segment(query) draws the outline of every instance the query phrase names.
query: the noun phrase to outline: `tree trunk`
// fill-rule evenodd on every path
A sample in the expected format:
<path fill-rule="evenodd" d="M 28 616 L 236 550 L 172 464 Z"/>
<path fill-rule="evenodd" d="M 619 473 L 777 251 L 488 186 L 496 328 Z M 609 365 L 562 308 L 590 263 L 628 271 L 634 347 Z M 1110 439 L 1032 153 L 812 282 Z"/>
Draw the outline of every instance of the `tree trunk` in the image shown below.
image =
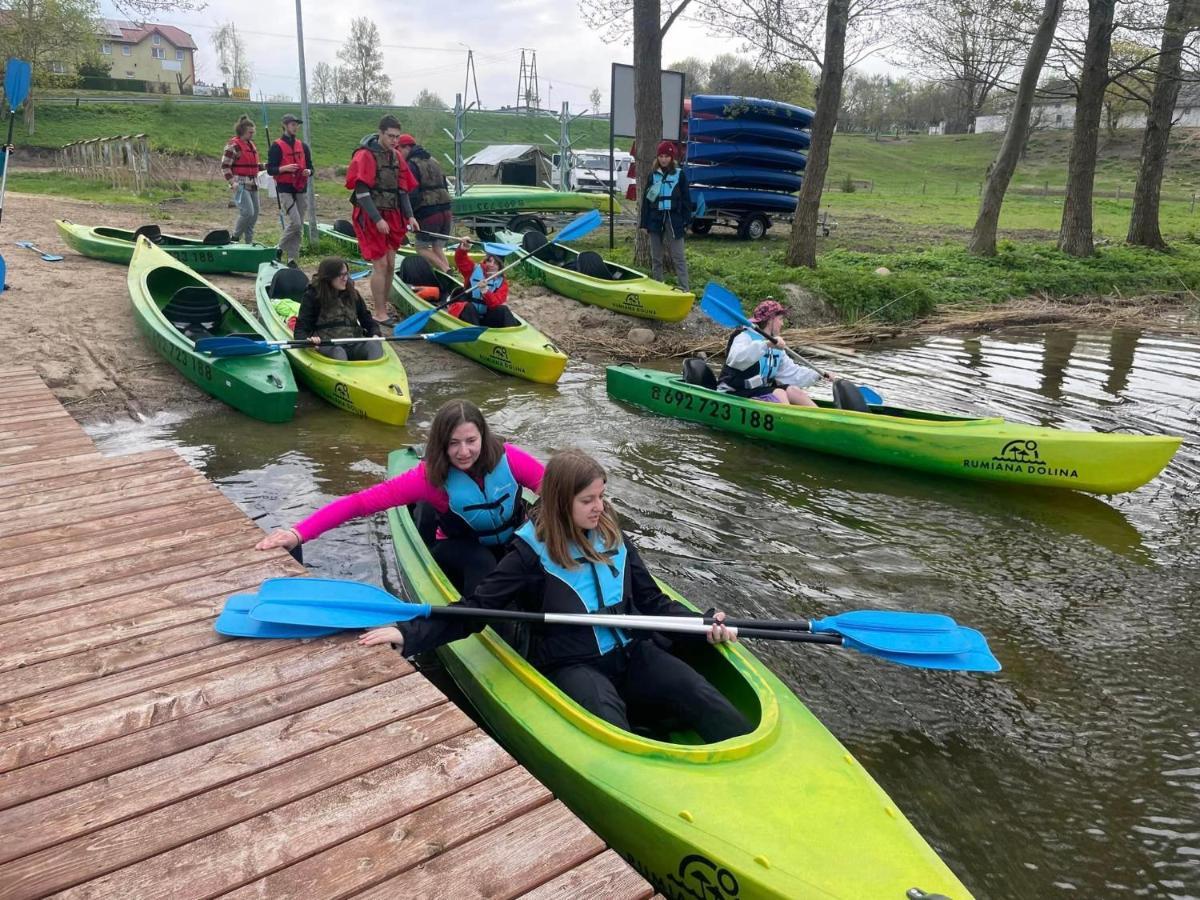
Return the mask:
<path fill-rule="evenodd" d="M 662 40 L 660 28 L 661 8 L 660 0 L 634 0 L 633 10 L 635 83 L 634 88 L 635 124 L 635 156 L 638 181 L 637 200 L 640 211 L 641 195 L 655 162 L 657 145 L 662 139 L 662 127 L 661 62 Z M 648 236 L 643 230 L 637 229 L 633 265 L 643 268 L 650 264 Z"/>
<path fill-rule="evenodd" d="M 1116 0 L 1089 0 L 1088 30 L 1078 93 L 1063 213 L 1057 247 L 1065 253 L 1079 258 L 1094 254 L 1092 204 L 1100 125 L 1105 91 L 1108 83 L 1108 68 Z"/>
<path fill-rule="evenodd" d="M 1048 55 L 1062 10 L 1064 0 L 1045 0 L 1045 4 L 1025 61 L 1016 96 L 1002 144 L 988 172 L 977 218 L 967 249 L 972 254 L 980 256 L 995 256 L 998 221 L 1005 195 L 1019 160 L 1023 156 L 1031 130 L 1031 111 L 1038 81 Z"/>
<path fill-rule="evenodd" d="M 828 0 L 823 65 L 816 98 L 816 110 L 812 125 L 808 160 L 800 192 L 786 259 L 789 265 L 816 268 L 817 226 L 820 205 L 841 98 L 845 69 L 845 44 L 850 0 Z"/>
<path fill-rule="evenodd" d="M 1127 243 L 1159 250 L 1167 249 L 1159 224 L 1159 208 L 1161 187 L 1174 111 L 1180 87 L 1181 52 L 1194 18 L 1196 0 L 1168 0 L 1154 90 L 1146 122 Z"/>

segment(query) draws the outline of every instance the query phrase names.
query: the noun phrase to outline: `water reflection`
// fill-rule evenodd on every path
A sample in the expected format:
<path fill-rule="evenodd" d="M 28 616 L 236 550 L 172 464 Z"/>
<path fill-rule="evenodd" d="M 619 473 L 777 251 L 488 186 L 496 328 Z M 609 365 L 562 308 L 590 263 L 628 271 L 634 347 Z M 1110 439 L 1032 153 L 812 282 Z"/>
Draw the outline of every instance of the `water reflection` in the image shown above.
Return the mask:
<path fill-rule="evenodd" d="M 786 450 L 615 404 L 605 394 L 602 367 L 574 364 L 556 390 L 479 373 L 470 379 L 414 383 L 419 402 L 410 423 L 401 430 L 351 418 L 307 396 L 294 423 L 269 427 L 227 411 L 96 433 L 104 449 L 173 443 L 265 528 L 289 523 L 335 497 L 382 478 L 388 450 L 422 440 L 433 411 L 447 398 L 466 395 L 480 404 L 497 429 L 540 456 L 573 445 L 595 453 L 610 470 L 615 503 L 655 572 L 700 603 L 759 617 L 829 614 L 853 608 L 942 610 L 986 633 L 1006 669 L 994 678 L 906 669 L 833 649 L 760 643 L 755 650 L 849 747 L 974 890 L 982 897 L 1040 897 L 1060 894 L 1200 897 L 1200 729 L 1196 725 L 1200 579 L 1197 426 L 1200 342 L 1127 329 L 1109 333 L 1025 331 L 900 342 L 860 355 L 852 364 L 855 379 L 878 386 L 891 403 L 1078 429 L 1182 434 L 1186 442 L 1164 474 L 1138 491 L 1109 498 L 988 486 Z M 338 528 L 306 547 L 306 561 L 317 573 L 399 586 L 382 516 Z"/>

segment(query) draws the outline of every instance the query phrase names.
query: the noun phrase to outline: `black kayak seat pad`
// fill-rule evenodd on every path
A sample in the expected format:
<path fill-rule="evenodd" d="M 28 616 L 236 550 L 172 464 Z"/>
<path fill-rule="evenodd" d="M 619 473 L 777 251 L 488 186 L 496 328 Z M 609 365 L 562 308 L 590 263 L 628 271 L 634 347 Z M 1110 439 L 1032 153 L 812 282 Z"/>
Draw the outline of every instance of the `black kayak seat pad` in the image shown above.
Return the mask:
<path fill-rule="evenodd" d="M 352 237 L 356 237 L 353 225 L 349 220 L 343 219 L 339 219 L 334 222 L 333 227 L 334 231 L 340 234 Z"/>
<path fill-rule="evenodd" d="M 712 390 L 716 390 L 718 386 L 717 378 L 704 360 L 697 357 L 690 357 L 683 361 L 682 373 L 684 382 L 688 384 L 697 385 Z"/>
<path fill-rule="evenodd" d="M 231 243 L 231 233 L 226 229 L 221 229 L 208 232 L 204 237 L 202 243 L 207 246 L 221 246 Z"/>
<path fill-rule="evenodd" d="M 838 379 L 833 382 L 832 390 L 835 406 L 839 409 L 861 412 L 871 412 L 870 408 L 857 385 L 846 379 Z"/>
<path fill-rule="evenodd" d="M 201 285 L 190 285 L 178 289 L 162 309 L 163 316 L 186 336 L 193 339 L 212 335 L 212 331 L 230 309 L 229 304 L 212 288 Z"/>
<path fill-rule="evenodd" d="M 399 274 L 401 281 L 408 285 L 415 287 L 439 287 L 439 302 L 446 300 L 446 289 L 444 284 L 440 283 L 429 261 L 420 255 L 404 256 L 399 265 Z"/>
<path fill-rule="evenodd" d="M 268 296 L 273 299 L 289 299 L 297 301 L 301 300 L 310 283 L 307 275 L 301 270 L 297 268 L 284 267 L 277 270 L 266 290 Z"/>
<path fill-rule="evenodd" d="M 575 261 L 577 271 L 581 274 L 591 277 L 604 280 L 613 280 L 611 271 L 599 253 L 592 251 L 584 251 L 579 253 Z"/>
<path fill-rule="evenodd" d="M 564 265 L 566 255 L 562 249 L 555 244 L 549 243 L 545 235 L 538 231 L 532 230 L 524 233 L 522 240 L 522 248 L 535 258 L 556 265 Z"/>
<path fill-rule="evenodd" d="M 147 224 L 139 227 L 134 231 L 133 240 L 136 244 L 138 237 L 143 236 L 147 238 L 151 243 L 159 244 L 162 240 L 162 234 L 159 226 L 151 224 Z"/>

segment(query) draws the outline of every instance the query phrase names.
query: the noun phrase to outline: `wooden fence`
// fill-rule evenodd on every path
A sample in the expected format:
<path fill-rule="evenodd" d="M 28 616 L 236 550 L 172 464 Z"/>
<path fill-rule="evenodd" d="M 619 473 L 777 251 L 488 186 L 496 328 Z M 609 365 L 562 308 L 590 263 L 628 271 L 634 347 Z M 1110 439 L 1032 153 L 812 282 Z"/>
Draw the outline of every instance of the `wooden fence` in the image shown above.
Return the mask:
<path fill-rule="evenodd" d="M 57 163 L 61 172 L 90 180 L 107 182 L 114 188 L 123 187 L 140 194 L 149 187 L 151 180 L 151 154 L 148 137 L 144 133 L 92 139 L 67 144 L 57 152 Z"/>

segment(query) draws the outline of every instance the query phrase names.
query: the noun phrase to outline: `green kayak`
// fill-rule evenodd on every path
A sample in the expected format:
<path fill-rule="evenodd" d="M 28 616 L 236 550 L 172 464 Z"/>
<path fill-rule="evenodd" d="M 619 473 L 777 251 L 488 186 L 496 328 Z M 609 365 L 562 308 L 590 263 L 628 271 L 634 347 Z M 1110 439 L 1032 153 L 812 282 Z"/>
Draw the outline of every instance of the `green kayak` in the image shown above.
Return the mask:
<path fill-rule="evenodd" d="M 412 400 L 405 369 L 392 344 L 383 343 L 383 357 L 377 360 L 349 361 L 334 360 L 313 350 L 289 349 L 285 351 L 298 377 L 316 394 L 342 410 L 391 425 L 403 425 L 411 412 Z M 279 262 L 269 262 L 260 267 L 256 283 L 257 308 L 266 330 L 274 340 L 292 340 L 293 332 L 287 321 L 298 312 L 301 290 L 291 296 L 273 296 L 270 289 L 276 273 L 286 269 Z"/>
<path fill-rule="evenodd" d="M 164 234 L 159 234 L 153 243 L 166 253 L 198 272 L 212 273 L 231 272 L 256 272 L 261 263 L 273 260 L 277 257 L 278 249 L 257 244 L 228 243 L 228 232 L 215 232 L 205 239 L 196 239 Z M 56 224 L 65 243 L 84 256 L 127 265 L 133 256 L 137 233 L 133 231 L 108 227 L 79 225 L 66 220 L 56 220 Z"/>
<path fill-rule="evenodd" d="M 136 323 L 157 351 L 182 374 L 206 392 L 250 416 L 270 423 L 292 420 L 298 393 L 287 358 L 281 352 L 254 356 L 215 357 L 195 351 L 195 341 L 203 337 L 238 334 L 264 340 L 270 339 L 254 317 L 239 303 L 146 239 L 138 238 L 128 270 L 128 285 Z"/>
<path fill-rule="evenodd" d="M 452 213 L 457 216 L 471 216 L 481 214 L 515 212 L 581 212 L 594 209 L 607 213 L 612 205 L 613 212 L 619 214 L 621 210 L 620 204 L 605 194 L 554 191 L 546 188 L 497 184 L 474 184 L 466 187 L 462 195 L 452 197 Z"/>
<path fill-rule="evenodd" d="M 520 325 L 506 328 L 488 328 L 478 340 L 447 345 L 453 350 L 495 371 L 543 384 L 556 384 L 567 364 L 567 356 L 554 345 L 552 341 L 514 312 Z M 430 309 L 434 305 L 418 296 L 397 274 L 393 280 L 392 301 L 402 317 Z M 442 309 L 433 315 L 423 330 L 427 332 L 445 331 L 471 326 Z M 460 287 L 462 283 L 448 274 L 433 270 L 443 296 Z"/>
<path fill-rule="evenodd" d="M 636 317 L 671 322 L 680 321 L 686 317 L 694 304 L 694 294 L 669 286 L 633 269 L 603 259 L 596 253 L 582 253 L 567 245 L 551 241 L 540 246 L 533 255 L 526 257 L 522 265 L 531 278 L 564 297 Z M 523 236 L 509 231 L 502 230 L 495 233 L 495 241 L 529 249 L 530 234 L 537 240 L 542 236 L 534 231 Z"/>
<path fill-rule="evenodd" d="M 605 369 L 608 395 L 642 406 L 654 412 L 789 446 L 936 474 L 979 480 L 1111 494 L 1135 489 L 1151 480 L 1168 464 L 1182 441 L 1179 437 L 1080 432 L 1011 423 L 998 417 L 976 418 L 879 405 L 864 413 L 838 408 L 820 400 L 816 408 L 784 405 L 742 398 L 683 380 L 681 376 L 619 364 Z"/>
<path fill-rule="evenodd" d="M 707 746 L 695 734 L 676 732 L 658 739 L 624 731 L 592 716 L 567 697 L 488 627 L 480 633 L 442 647 L 438 653 L 452 677 L 505 748 L 626 859 L 665 897 L 713 900 L 758 900 L 785 898 L 845 898 L 849 900 L 900 900 L 932 894 L 962 900 L 970 893 L 863 768 L 781 681 L 740 644 L 687 646 L 686 659 L 729 697 L 756 726 L 752 733 Z M 406 509 L 393 507 L 388 514 L 397 561 L 413 601 L 442 605 L 460 596 L 427 551 Z M 412 450 L 401 450 L 389 457 L 389 478 L 404 473 L 418 462 Z M 687 602 L 664 585 L 669 597 Z"/>

